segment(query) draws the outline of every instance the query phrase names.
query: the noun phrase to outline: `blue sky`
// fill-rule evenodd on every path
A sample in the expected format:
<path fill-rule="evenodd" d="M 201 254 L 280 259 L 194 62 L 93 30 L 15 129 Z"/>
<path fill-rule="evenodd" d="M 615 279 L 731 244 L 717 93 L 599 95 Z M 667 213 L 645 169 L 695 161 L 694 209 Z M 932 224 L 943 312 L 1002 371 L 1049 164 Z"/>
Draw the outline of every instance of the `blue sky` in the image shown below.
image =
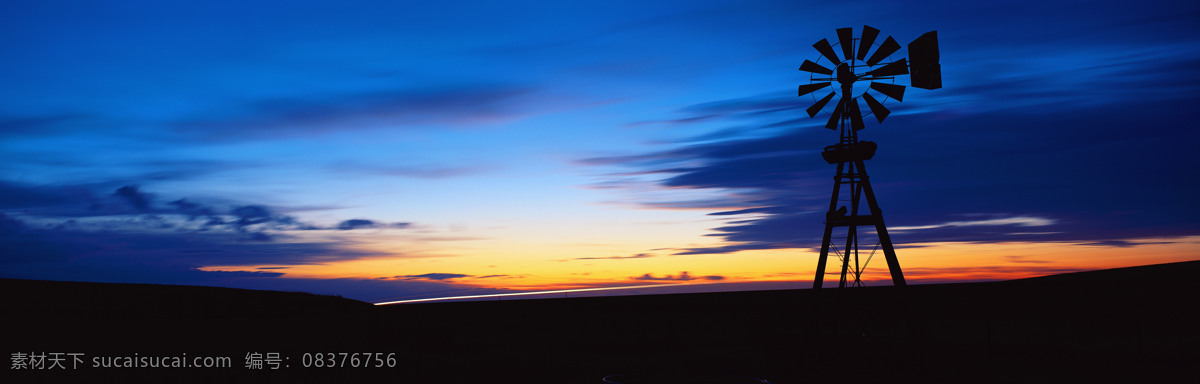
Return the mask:
<path fill-rule="evenodd" d="M 837 138 L 803 113 L 812 100 L 795 97 L 795 86 L 808 81 L 798 64 L 818 56 L 810 45 L 841 27 L 872 25 L 905 44 L 930 29 L 939 31 L 945 87 L 932 91 L 911 88 L 884 124 L 869 123 L 862 136 L 881 145 L 868 167 L 898 244 L 1019 242 L 1133 251 L 1140 244 L 1176 244 L 1175 253 L 1197 250 L 1196 141 L 1200 7 L 1191 2 L 1093 2 L 927 3 L 752 1 L 629 2 L 273 2 L 7 1 L 0 5 L 0 74 L 0 277 L 212 285 L 331 292 L 368 300 L 453 292 L 628 284 L 646 276 L 717 276 L 740 283 L 775 279 L 769 270 L 741 270 L 736 265 L 759 263 L 757 250 L 794 250 L 796 267 L 816 264 L 807 252 L 817 243 L 833 170 L 817 153 Z M 953 268 L 1026 268 L 1030 265 L 967 261 Z M 1069 261 L 1043 260 L 1048 271 L 1094 268 Z M 781 274 L 794 261 L 764 262 Z"/>

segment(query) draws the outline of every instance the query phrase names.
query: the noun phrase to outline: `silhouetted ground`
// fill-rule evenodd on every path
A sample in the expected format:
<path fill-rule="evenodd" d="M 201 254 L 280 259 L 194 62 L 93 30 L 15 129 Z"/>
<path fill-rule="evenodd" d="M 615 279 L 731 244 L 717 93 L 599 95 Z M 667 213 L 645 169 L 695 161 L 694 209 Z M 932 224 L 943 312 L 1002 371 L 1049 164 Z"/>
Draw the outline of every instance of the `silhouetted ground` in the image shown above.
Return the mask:
<path fill-rule="evenodd" d="M 465 382 L 598 383 L 608 375 L 613 382 L 748 382 L 745 376 L 763 378 L 775 383 L 846 382 L 1200 382 L 1200 373 L 1193 367 L 1200 356 L 1200 319 L 1195 308 L 1200 261 L 1069 274 L 1003 282 L 909 286 L 902 306 L 896 288 L 882 287 L 846 290 L 839 301 L 837 290 L 799 290 L 417 304 L 378 306 L 332 296 L 202 287 L 0 280 L 6 303 L 6 327 L 2 344 L 12 366 L 14 353 L 84 353 L 77 369 L 5 370 L 3 382 L 80 381 L 226 382 L 231 381 L 285 382 L 386 380 L 390 382 Z M 230 356 L 231 368 L 94 368 L 93 357 L 141 356 Z M 304 353 L 394 353 L 396 367 L 340 368 L 304 367 Z M 285 366 L 278 370 L 246 368 L 246 354 L 279 352 Z"/>

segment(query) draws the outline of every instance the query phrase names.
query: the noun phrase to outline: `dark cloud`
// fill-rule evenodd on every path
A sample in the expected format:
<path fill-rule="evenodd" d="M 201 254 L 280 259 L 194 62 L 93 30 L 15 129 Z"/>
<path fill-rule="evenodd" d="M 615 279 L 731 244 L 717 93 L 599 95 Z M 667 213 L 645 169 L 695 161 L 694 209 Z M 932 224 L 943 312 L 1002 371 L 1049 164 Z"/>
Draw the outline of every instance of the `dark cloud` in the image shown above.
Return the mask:
<path fill-rule="evenodd" d="M 1116 240 L 1103 240 L 1081 244 L 1083 245 L 1094 246 L 1117 247 L 1126 248 L 1141 245 L 1151 245 L 1174 244 L 1177 242 L 1173 241 L 1138 241 Z"/>
<path fill-rule="evenodd" d="M 204 271 L 197 268 L 212 265 L 227 266 L 273 264 L 295 265 L 320 263 L 376 256 L 347 248 L 335 242 L 313 243 L 250 241 L 242 234 L 233 232 L 119 231 L 101 231 L 81 230 L 67 224 L 41 228 L 0 212 L 0 278 L 136 283 L 199 285 L 336 294 L 355 299 L 375 302 L 398 298 L 439 296 L 463 291 L 461 287 L 439 281 L 467 276 L 450 274 L 428 274 L 418 281 L 359 279 L 305 279 L 285 277 L 282 272 Z M 250 233 L 250 240 L 267 233 Z M 495 293 L 499 290 L 475 290 L 480 293 Z M 259 269 L 286 269 L 286 267 L 265 267 Z"/>
<path fill-rule="evenodd" d="M 866 164 L 889 227 L 899 229 L 892 236 L 896 243 L 939 242 L 1071 241 L 1121 246 L 1112 240 L 1200 235 L 1200 224 L 1187 218 L 1200 214 L 1200 205 L 1188 193 L 1200 175 L 1200 154 L 1189 147 L 1200 139 L 1189 110 L 1175 107 L 1200 102 L 1192 95 L 1165 103 L 1153 100 L 1139 101 L 1133 93 L 1126 99 L 1103 98 L 1104 107 L 1078 103 L 1058 105 L 1053 109 L 979 111 L 969 114 L 894 115 L 884 124 L 870 124 L 860 135 L 881 145 L 876 157 Z M 747 208 L 713 210 L 712 216 L 732 218 L 710 234 L 729 242 L 720 246 L 680 250 L 679 254 L 728 253 L 751 249 L 818 248 L 835 167 L 822 161 L 818 150 L 836 140 L 836 133 L 820 128 L 796 128 L 763 137 L 737 137 L 686 144 L 664 151 L 583 160 L 584 165 L 622 166 L 633 171 L 614 174 L 605 186 L 616 189 L 627 175 L 662 175 L 657 184 L 671 188 L 737 190 L 723 199 L 643 202 L 646 208 L 692 208 L 738 206 Z M 691 108 L 704 116 L 720 110 L 740 119 L 758 121 L 759 112 L 770 115 L 776 101 L 766 96 L 702 104 Z M 998 84 L 988 92 L 1006 92 L 1007 87 L 1022 88 L 1023 84 Z M 897 103 L 894 111 L 903 111 L 907 104 Z M 938 92 L 956 92 L 953 87 Z"/>
<path fill-rule="evenodd" d="M 152 196 L 141 192 L 137 186 L 123 186 L 115 191 L 113 195 L 122 199 L 137 210 L 146 211 L 150 209 L 150 205 L 153 198 Z"/>
<path fill-rule="evenodd" d="M 1024 256 L 1005 256 L 1010 262 L 1017 263 L 1036 264 L 1040 264 L 1053 263 L 1049 260 L 1037 260 L 1029 259 Z"/>
<path fill-rule="evenodd" d="M 403 229 L 411 227 L 412 223 L 404 222 L 384 223 L 380 223 L 373 220 L 363 219 L 351 219 L 347 220 L 344 220 L 334 227 L 334 229 L 341 230 L 350 230 L 372 228 L 388 228 Z"/>
<path fill-rule="evenodd" d="M 343 221 L 337 225 L 337 229 L 342 230 L 349 230 L 365 228 L 373 228 L 378 225 L 373 221 L 364 219 L 351 219 Z"/>
<path fill-rule="evenodd" d="M 228 231 L 218 232 L 202 232 L 171 230 L 152 231 L 148 227 L 135 230 L 83 230 L 70 226 L 35 228 L 19 220 L 0 213 L 0 225 L 5 229 L 0 235 L 4 249 L 0 257 L 0 263 L 19 261 L 49 261 L 96 262 L 109 259 L 116 267 L 123 263 L 177 265 L 188 269 L 209 265 L 310 264 L 374 256 L 370 253 L 345 249 L 335 242 L 321 243 L 270 243 L 271 235 L 262 232 L 242 233 Z M 53 250 L 53 257 L 43 258 L 29 255 L 50 255 Z"/>
<path fill-rule="evenodd" d="M 157 203 L 153 194 L 144 191 L 136 185 L 127 185 L 117 188 L 106 194 L 95 191 L 106 187 L 102 185 L 33 186 L 0 181 L 0 210 L 18 210 L 25 215 L 68 221 L 88 217 L 112 217 L 125 226 L 168 228 L 199 231 L 230 230 L 245 234 L 243 240 L 256 241 L 270 241 L 282 235 L 277 232 L 300 230 L 383 228 L 403 229 L 412 226 L 407 222 L 382 223 L 366 219 L 353 219 L 344 221 L 332 227 L 303 222 L 272 207 L 261 204 L 246 204 L 223 208 L 183 198 L 172 200 L 164 204 Z"/>
<path fill-rule="evenodd" d="M 447 273 L 426 273 L 428 274 L 414 275 L 404 275 L 394 276 L 394 278 L 412 280 L 433 280 L 440 281 L 471 277 L 471 275 Z"/>
<path fill-rule="evenodd" d="M 217 215 L 212 208 L 196 203 L 187 201 L 186 199 L 179 199 L 168 203 L 168 205 L 173 206 L 180 213 L 187 216 L 190 220 L 194 220 L 198 218 L 205 217 L 211 218 Z"/>
<path fill-rule="evenodd" d="M 270 242 L 275 240 L 275 236 L 268 234 L 264 232 L 254 232 L 250 233 L 248 237 L 244 239 L 245 241 L 264 242 Z"/>
<path fill-rule="evenodd" d="M 507 279 L 522 278 L 522 276 L 516 276 L 505 274 L 493 274 L 495 275 L 476 276 L 472 278 L 477 279 L 483 279 L 498 278 Z"/>
<path fill-rule="evenodd" d="M 19 211 L 28 214 L 45 217 L 74 218 L 101 216 L 155 214 L 175 214 L 180 213 L 195 217 L 212 215 L 212 209 L 183 199 L 170 202 L 163 206 L 156 205 L 154 194 L 143 192 L 138 185 L 125 185 L 115 188 L 112 183 L 40 185 L 32 185 L 0 180 L 0 210 Z"/>
<path fill-rule="evenodd" d="M 641 253 L 636 255 L 626 256 L 621 256 L 599 257 L 587 257 L 571 259 L 569 260 L 612 260 L 633 259 L 637 259 L 654 257 L 654 254 L 646 253 Z"/>
<path fill-rule="evenodd" d="M 175 283 L 171 278 L 200 281 L 229 275 L 197 274 L 196 269 L 206 266 L 291 265 L 313 264 L 377 256 L 373 253 L 354 250 L 335 238 L 317 242 L 277 241 L 282 238 L 295 238 L 289 232 L 324 228 L 304 223 L 260 204 L 238 205 L 226 210 L 185 199 L 178 199 L 159 205 L 153 197 L 136 186 L 119 187 L 107 194 L 91 192 L 94 187 L 76 186 L 49 187 L 0 182 L 0 194 L 13 197 L 0 212 L 0 275 L 13 278 L 70 279 L 85 281 L 129 281 Z M 351 223 L 358 226 L 368 222 L 379 228 L 405 228 L 409 223 L 379 224 L 373 220 L 357 219 Z"/>
<path fill-rule="evenodd" d="M 630 278 L 634 280 L 653 281 L 680 281 L 703 280 L 717 281 L 726 279 L 724 276 L 714 275 L 695 277 L 691 276 L 688 271 L 683 271 L 679 276 L 667 275 L 663 277 L 656 277 L 648 273 L 641 276 Z"/>
<path fill-rule="evenodd" d="M 402 91 L 365 93 L 307 98 L 261 100 L 246 106 L 244 114 L 218 119 L 203 119 L 177 123 L 175 132 L 205 140 L 222 141 L 236 139 L 277 138 L 282 136 L 331 132 L 354 128 L 375 128 L 381 126 L 405 126 L 431 124 L 469 124 L 515 118 L 521 115 L 528 98 L 534 92 L 532 88 L 501 85 L 418 89 Z"/>
<path fill-rule="evenodd" d="M 341 249 L 335 244 L 308 243 L 304 244 L 261 243 L 241 242 L 230 236 L 162 234 L 130 234 L 69 232 L 30 229 L 25 225 L 0 213 L 0 278 L 14 278 L 73 281 L 196 285 L 338 294 L 348 298 L 374 302 L 413 296 L 435 296 L 460 291 L 461 287 L 435 281 L 408 281 L 361 279 L 317 279 L 285 277 L 281 272 L 255 271 L 203 271 L 196 268 L 206 265 L 252 265 L 262 263 L 304 264 L 362 257 L 369 255 Z M 260 269 L 285 269 L 280 266 Z M 495 290 L 480 290 L 491 294 Z"/>
<path fill-rule="evenodd" d="M 438 281 L 456 278 L 454 274 L 436 274 L 422 275 L 422 281 L 379 281 L 371 279 L 304 279 L 284 277 L 282 272 L 202 271 L 197 268 L 210 265 L 311 264 L 366 257 L 376 255 L 347 249 L 336 243 L 279 243 L 246 241 L 237 233 L 195 233 L 130 231 L 102 232 L 47 228 L 34 228 L 19 219 L 0 213 L 0 278 L 139 283 L 201 285 L 339 294 L 345 297 L 369 301 L 418 296 L 436 296 L 459 291 L 463 288 Z M 267 267 L 259 269 L 287 269 L 283 267 Z M 494 290 L 481 290 L 482 293 L 494 293 Z"/>
<path fill-rule="evenodd" d="M 234 208 L 229 212 L 237 218 L 236 225 L 242 227 L 259 224 L 266 223 L 274 220 L 273 215 L 269 209 L 264 206 L 258 205 L 248 205 Z"/>
<path fill-rule="evenodd" d="M 239 235 L 231 233 L 123 232 L 100 232 L 54 229 L 37 229 L 4 214 L 0 214 L 0 277 L 35 279 L 111 282 L 206 285 L 266 289 L 335 292 L 347 297 L 369 300 L 377 300 L 403 294 L 413 294 L 435 288 L 439 292 L 451 288 L 443 285 L 371 284 L 349 279 L 322 280 L 282 278 L 280 272 L 208 272 L 197 269 L 209 265 L 308 264 L 365 257 L 374 255 L 346 249 L 335 243 L 277 243 L 240 241 Z"/>

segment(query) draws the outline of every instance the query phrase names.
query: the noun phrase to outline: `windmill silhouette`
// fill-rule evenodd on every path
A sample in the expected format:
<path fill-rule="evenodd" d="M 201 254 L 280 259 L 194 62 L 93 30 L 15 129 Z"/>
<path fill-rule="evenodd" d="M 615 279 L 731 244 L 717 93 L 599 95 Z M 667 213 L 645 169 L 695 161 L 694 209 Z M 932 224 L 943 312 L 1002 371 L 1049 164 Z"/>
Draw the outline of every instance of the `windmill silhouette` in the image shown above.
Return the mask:
<path fill-rule="evenodd" d="M 838 43 L 834 45 L 824 38 L 812 45 L 820 54 L 816 62 L 806 59 L 798 70 L 810 73 L 809 84 L 800 85 L 797 92 L 800 97 L 811 94 L 815 102 L 806 111 L 813 118 L 824 109 L 835 96 L 839 97 L 825 126 L 840 133 L 838 143 L 824 148 L 822 156 L 828 163 L 837 165 L 832 195 L 825 219 L 825 225 L 813 289 L 818 290 L 822 288 L 831 249 L 841 262 L 839 288 L 864 285 L 862 274 L 877 250 L 882 248 L 894 286 L 903 288 L 906 283 L 874 192 L 867 174 L 864 161 L 872 158 L 877 148 L 874 142 L 859 140 L 858 131 L 864 129 L 864 117 L 872 115 L 881 123 L 891 112 L 884 104 L 890 99 L 903 100 L 905 86 L 894 83 L 897 76 L 910 75 L 910 84 L 916 88 L 935 89 L 942 87 L 936 31 L 926 33 L 908 45 L 909 57 L 888 61 L 902 47 L 890 35 L 880 44 L 874 44 L 880 30 L 864 25 L 861 38 L 854 38 L 852 28 L 837 28 Z M 873 227 L 880 242 L 864 259 L 861 251 L 859 227 Z M 844 247 L 839 249 L 834 236 L 835 229 L 845 227 Z M 814 93 L 828 87 L 832 89 L 818 100 Z M 858 103 L 859 98 L 866 102 L 869 111 L 864 114 Z M 835 52 L 834 46 L 840 47 L 841 57 Z M 821 61 L 827 61 L 833 68 L 826 67 Z M 871 93 L 881 94 L 882 102 Z M 862 211 L 864 199 L 868 210 Z"/>

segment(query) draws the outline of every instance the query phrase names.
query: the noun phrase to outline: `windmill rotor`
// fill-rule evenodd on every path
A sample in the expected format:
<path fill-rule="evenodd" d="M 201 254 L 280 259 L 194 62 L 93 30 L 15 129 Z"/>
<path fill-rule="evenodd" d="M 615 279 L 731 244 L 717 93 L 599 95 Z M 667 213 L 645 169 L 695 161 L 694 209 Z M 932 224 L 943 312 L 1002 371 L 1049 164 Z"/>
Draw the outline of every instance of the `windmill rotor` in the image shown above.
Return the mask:
<path fill-rule="evenodd" d="M 881 124 L 891 112 L 884 104 L 890 99 L 902 102 L 906 86 L 895 84 L 896 76 L 911 75 L 911 86 L 927 89 L 938 89 L 941 85 L 936 31 L 927 33 L 909 45 L 910 58 L 888 59 L 902 47 L 893 37 L 887 36 L 881 43 L 875 44 L 881 30 L 864 25 L 860 37 L 855 38 L 852 27 L 836 29 L 837 43 L 832 43 L 825 38 L 812 45 L 820 55 L 814 60 L 805 60 L 798 70 L 810 73 L 810 83 L 798 86 L 798 96 L 812 95 L 814 102 L 806 111 L 810 117 L 814 117 L 828 105 L 834 97 L 838 97 L 825 127 L 836 130 L 846 119 L 853 132 L 864 129 L 863 116 L 873 116 Z M 857 100 L 861 98 L 867 105 L 865 115 Z"/>

